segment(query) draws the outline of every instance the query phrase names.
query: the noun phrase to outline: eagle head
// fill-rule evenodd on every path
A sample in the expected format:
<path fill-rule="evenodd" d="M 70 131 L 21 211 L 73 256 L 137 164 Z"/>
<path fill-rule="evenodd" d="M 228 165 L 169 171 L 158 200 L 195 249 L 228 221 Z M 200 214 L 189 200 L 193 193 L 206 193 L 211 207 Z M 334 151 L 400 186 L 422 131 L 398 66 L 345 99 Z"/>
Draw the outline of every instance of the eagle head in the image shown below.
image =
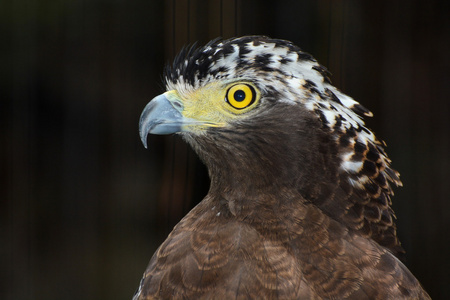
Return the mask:
<path fill-rule="evenodd" d="M 372 116 L 369 111 L 353 99 L 341 92 L 331 84 L 328 71 L 311 56 L 290 42 L 261 36 L 248 36 L 224 40 L 215 40 L 202 47 L 185 48 L 176 58 L 172 66 L 165 69 L 166 91 L 149 102 L 142 113 L 140 120 L 140 138 L 147 147 L 147 134 L 180 134 L 193 148 L 208 167 L 211 183 L 211 192 L 230 202 L 233 213 L 240 214 L 249 213 L 245 208 L 266 204 L 257 202 L 260 194 L 297 194 L 304 201 L 316 205 L 329 216 L 342 224 L 371 238 L 397 255 L 403 251 L 397 238 L 390 198 L 392 191 L 389 183 L 401 184 L 397 172 L 393 170 L 380 142 L 364 125 L 363 116 Z"/>

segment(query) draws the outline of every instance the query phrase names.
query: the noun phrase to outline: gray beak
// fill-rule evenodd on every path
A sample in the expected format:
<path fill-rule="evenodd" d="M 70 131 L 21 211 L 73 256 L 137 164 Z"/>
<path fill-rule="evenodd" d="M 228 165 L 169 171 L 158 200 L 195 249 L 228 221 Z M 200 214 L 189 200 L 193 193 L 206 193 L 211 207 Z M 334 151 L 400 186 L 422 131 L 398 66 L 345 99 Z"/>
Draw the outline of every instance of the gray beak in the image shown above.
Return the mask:
<path fill-rule="evenodd" d="M 139 132 L 141 140 L 145 148 L 147 148 L 147 138 L 148 134 L 165 135 L 175 133 L 182 131 L 181 127 L 184 121 L 185 120 L 180 111 L 182 108 L 180 104 L 180 110 L 176 109 L 172 102 L 168 100 L 164 93 L 152 99 L 145 107 L 140 117 L 139 126 Z"/>

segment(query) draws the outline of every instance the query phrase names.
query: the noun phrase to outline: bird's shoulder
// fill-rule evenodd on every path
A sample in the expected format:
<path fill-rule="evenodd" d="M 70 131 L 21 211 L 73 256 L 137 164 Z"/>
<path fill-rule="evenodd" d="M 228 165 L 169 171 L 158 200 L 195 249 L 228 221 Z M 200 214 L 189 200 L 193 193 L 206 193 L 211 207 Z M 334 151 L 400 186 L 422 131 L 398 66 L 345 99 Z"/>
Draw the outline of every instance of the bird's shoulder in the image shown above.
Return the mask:
<path fill-rule="evenodd" d="M 422 287 L 404 265 L 388 251 L 375 242 L 349 230 L 325 214 L 315 206 L 300 204 L 295 209 L 280 206 L 276 212 L 269 209 L 263 210 L 253 207 L 252 211 L 261 213 L 242 219 L 237 218 L 229 211 L 222 207 L 202 202 L 189 213 L 174 229 L 152 258 L 141 283 L 138 299 L 169 298 L 283 298 L 299 298 L 304 299 L 325 298 L 380 299 L 389 297 L 398 299 L 410 297 L 421 298 Z"/>

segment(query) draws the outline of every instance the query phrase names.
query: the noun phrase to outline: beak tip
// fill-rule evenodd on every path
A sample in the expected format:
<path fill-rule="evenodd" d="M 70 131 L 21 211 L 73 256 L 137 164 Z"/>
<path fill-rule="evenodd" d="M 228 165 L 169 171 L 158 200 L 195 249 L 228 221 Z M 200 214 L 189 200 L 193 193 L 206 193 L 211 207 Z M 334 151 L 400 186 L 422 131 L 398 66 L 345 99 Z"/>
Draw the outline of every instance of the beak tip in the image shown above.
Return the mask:
<path fill-rule="evenodd" d="M 148 136 L 148 132 L 144 130 L 139 132 L 141 141 L 143 145 L 146 149 L 148 148 L 147 141 Z"/>

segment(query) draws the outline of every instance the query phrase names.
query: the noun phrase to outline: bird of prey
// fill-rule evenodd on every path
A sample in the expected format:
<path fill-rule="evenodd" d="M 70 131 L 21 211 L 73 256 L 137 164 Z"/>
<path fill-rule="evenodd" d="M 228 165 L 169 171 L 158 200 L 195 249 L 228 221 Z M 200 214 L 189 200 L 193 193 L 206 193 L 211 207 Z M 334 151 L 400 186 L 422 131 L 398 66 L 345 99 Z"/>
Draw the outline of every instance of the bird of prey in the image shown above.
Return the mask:
<path fill-rule="evenodd" d="M 140 138 L 147 148 L 147 134 L 179 134 L 194 150 L 207 166 L 211 183 L 207 196 L 181 220 L 154 254 L 144 274 L 134 299 L 402 299 L 430 299 L 417 280 L 401 261 L 403 250 L 397 237 L 394 212 L 391 208 L 392 184 L 401 185 L 398 173 L 392 168 L 381 141 L 364 125 L 363 118 L 372 114 L 356 101 L 331 85 L 328 71 L 313 58 L 291 42 L 262 36 L 245 36 L 226 40 L 215 39 L 202 47 L 185 48 L 165 71 L 166 91 L 149 102 L 143 111 L 140 120 Z"/>

